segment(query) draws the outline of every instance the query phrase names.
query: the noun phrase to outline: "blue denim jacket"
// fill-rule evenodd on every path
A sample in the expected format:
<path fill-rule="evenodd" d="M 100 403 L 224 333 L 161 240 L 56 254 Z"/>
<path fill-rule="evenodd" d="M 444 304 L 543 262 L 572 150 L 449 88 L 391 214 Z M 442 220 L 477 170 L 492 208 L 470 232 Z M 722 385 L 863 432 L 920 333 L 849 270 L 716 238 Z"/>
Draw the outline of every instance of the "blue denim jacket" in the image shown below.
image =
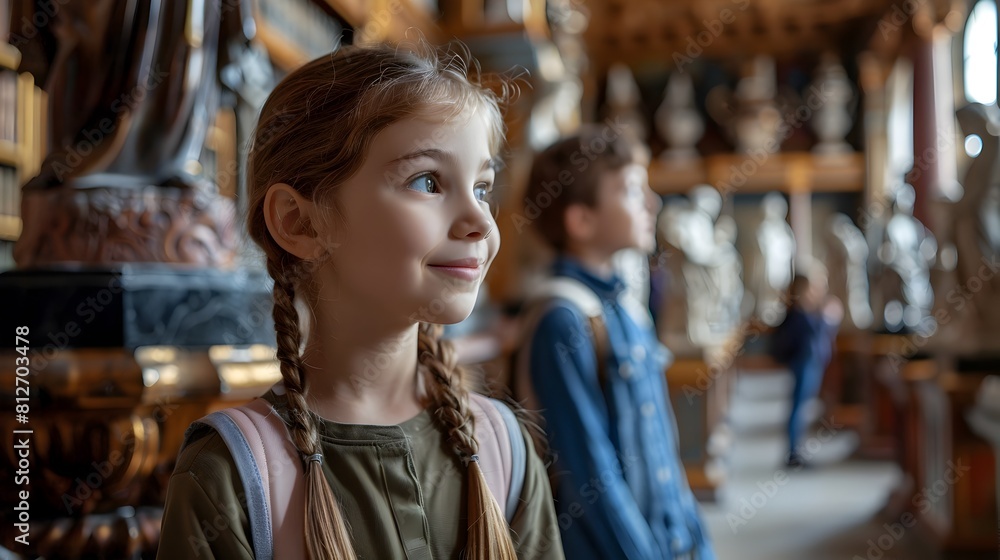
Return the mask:
<path fill-rule="evenodd" d="M 604 387 L 599 386 L 594 344 L 586 316 L 571 303 L 557 300 L 540 320 L 530 343 L 530 366 L 533 389 L 544 418 L 550 445 L 556 457 L 556 508 L 566 557 L 574 559 L 671 559 L 693 551 L 699 560 L 716 559 L 678 456 L 675 419 L 667 397 L 664 369 L 672 358 L 668 350 L 660 344 L 649 322 L 637 319 L 620 302 L 624 284 L 616 277 L 606 280 L 595 276 L 575 260 L 564 256 L 556 259 L 553 274 L 571 277 L 591 288 L 600 297 L 610 346 Z"/>

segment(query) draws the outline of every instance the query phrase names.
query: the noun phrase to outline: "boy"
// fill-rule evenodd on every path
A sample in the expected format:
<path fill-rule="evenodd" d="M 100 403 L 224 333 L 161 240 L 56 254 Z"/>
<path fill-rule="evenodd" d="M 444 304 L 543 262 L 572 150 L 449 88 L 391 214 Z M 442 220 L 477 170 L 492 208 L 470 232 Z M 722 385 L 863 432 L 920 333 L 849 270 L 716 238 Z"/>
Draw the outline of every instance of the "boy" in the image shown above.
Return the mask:
<path fill-rule="evenodd" d="M 666 393 L 664 370 L 671 356 L 658 342 L 645 304 L 627 296 L 621 276 L 614 274 L 613 257 L 619 251 L 633 249 L 649 254 L 654 248 L 656 216 L 662 201 L 649 189 L 645 155 L 640 145 L 610 129 L 588 128 L 556 143 L 535 157 L 526 196 L 541 210 L 531 224 L 557 253 L 552 279 L 559 287 L 548 292 L 545 306 L 535 306 L 535 320 L 530 321 L 515 382 L 516 394 L 541 410 L 554 460 L 556 507 L 567 559 L 682 559 L 715 560 L 677 453 L 676 426 Z"/>

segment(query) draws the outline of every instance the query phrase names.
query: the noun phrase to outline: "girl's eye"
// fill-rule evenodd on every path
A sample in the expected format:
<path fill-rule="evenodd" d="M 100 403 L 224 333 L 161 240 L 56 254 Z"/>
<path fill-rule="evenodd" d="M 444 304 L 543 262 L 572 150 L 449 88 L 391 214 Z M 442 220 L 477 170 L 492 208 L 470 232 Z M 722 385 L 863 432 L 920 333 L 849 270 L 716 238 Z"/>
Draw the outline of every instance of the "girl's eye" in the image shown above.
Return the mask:
<path fill-rule="evenodd" d="M 478 200 L 482 202 L 488 201 L 493 189 L 491 185 L 484 183 L 479 183 L 474 187 L 474 191 Z"/>
<path fill-rule="evenodd" d="M 438 184 L 436 178 L 429 174 L 425 174 L 415 178 L 409 183 L 408 188 L 420 192 L 424 192 L 432 194 L 439 191 Z"/>

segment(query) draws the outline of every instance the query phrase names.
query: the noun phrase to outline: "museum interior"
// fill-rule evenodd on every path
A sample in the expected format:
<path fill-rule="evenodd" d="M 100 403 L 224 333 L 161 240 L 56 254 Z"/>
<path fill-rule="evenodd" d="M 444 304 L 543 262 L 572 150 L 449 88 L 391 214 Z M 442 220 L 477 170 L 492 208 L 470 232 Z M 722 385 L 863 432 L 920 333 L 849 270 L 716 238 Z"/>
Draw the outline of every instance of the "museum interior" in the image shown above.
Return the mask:
<path fill-rule="evenodd" d="M 296 68 L 348 45 L 403 44 L 417 39 L 438 46 L 460 41 L 486 74 L 505 76 L 519 91 L 504 110 L 506 141 L 496 181 L 495 221 L 503 240 L 469 318 L 444 330 L 481 392 L 505 386 L 524 323 L 518 312 L 553 256 L 527 224 L 552 198 L 524 194 L 535 153 L 587 125 L 640 140 L 648 150 L 648 185 L 661 201 L 652 254 L 623 251 L 615 258 L 619 277 L 654 319 L 655 333 L 672 357 L 662 373 L 678 431 L 677 454 L 720 560 L 983 559 L 1000 555 L 1000 107 L 998 103 L 998 8 L 991 0 L 0 0 L 0 291 L 4 345 L 0 346 L 2 558 L 155 558 L 167 488 L 187 426 L 204 415 L 260 396 L 282 378 L 276 355 L 270 277 L 247 230 L 247 151 L 261 108 L 273 87 Z M 775 334 L 785 322 L 793 280 L 807 270 L 822 274 L 839 323 L 819 387 L 801 406 L 809 427 L 799 453 L 808 467 L 787 461 L 785 430 L 796 377 L 774 351 Z"/>

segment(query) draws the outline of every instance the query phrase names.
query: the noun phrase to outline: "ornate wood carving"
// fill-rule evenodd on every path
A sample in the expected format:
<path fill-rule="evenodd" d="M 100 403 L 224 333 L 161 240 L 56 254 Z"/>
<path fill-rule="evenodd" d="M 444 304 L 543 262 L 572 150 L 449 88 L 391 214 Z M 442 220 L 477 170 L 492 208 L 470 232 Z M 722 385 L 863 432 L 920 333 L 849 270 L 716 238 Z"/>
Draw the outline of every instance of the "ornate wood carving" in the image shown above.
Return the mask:
<path fill-rule="evenodd" d="M 78 189 L 65 187 L 38 191 L 25 191 L 22 206 L 24 229 L 15 249 L 15 258 L 21 268 L 71 262 L 90 264 L 121 262 L 160 262 L 213 267 L 230 267 L 235 257 L 234 209 L 232 200 L 217 195 L 188 190 L 153 187 L 121 189 L 108 188 Z"/>

